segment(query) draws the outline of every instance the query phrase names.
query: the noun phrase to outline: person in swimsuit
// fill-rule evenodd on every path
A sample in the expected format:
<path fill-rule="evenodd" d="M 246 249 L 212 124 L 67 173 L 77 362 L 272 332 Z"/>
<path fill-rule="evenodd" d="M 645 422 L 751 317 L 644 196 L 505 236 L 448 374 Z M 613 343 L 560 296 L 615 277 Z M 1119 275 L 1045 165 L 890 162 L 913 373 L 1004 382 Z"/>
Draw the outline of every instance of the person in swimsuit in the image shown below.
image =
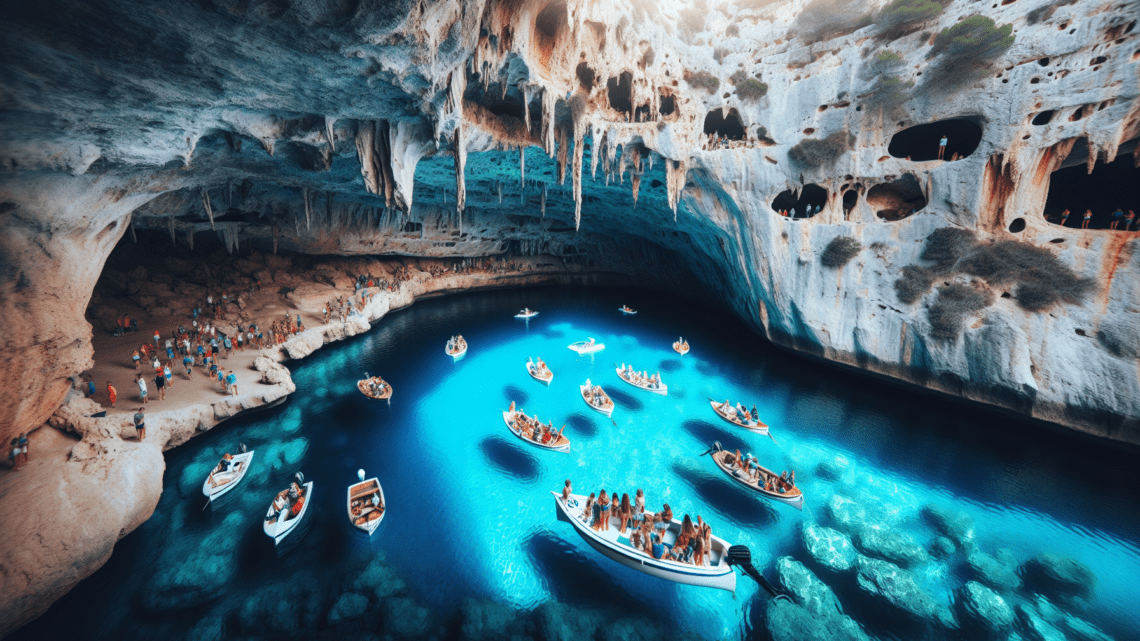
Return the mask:
<path fill-rule="evenodd" d="M 599 494 L 597 506 L 598 518 L 595 524 L 595 530 L 601 532 L 605 532 L 609 527 L 610 510 L 611 506 L 609 498 L 603 488 Z"/>
<path fill-rule="evenodd" d="M 572 492 L 571 481 L 567 479 L 562 490 L 562 496 L 564 502 L 568 502 Z"/>
<path fill-rule="evenodd" d="M 633 511 L 628 494 L 624 493 L 622 495 L 620 506 L 618 509 L 617 514 L 620 520 L 620 525 L 619 530 L 621 534 L 625 534 L 626 528 L 632 518 L 632 511 Z"/>
<path fill-rule="evenodd" d="M 595 495 L 592 491 L 587 499 L 583 512 L 581 516 L 582 520 L 588 523 L 591 516 L 594 516 L 593 509 L 595 501 Z"/>

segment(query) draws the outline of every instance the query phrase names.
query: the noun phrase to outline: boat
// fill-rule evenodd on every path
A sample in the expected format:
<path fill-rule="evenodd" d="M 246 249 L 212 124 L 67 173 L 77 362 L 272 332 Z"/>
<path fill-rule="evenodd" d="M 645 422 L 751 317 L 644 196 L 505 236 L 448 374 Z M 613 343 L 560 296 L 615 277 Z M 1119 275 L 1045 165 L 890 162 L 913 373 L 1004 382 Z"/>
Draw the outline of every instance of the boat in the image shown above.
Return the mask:
<path fill-rule="evenodd" d="M 514 410 L 514 403 L 512 402 L 511 409 L 502 413 L 504 421 L 515 436 L 533 446 L 548 450 L 569 453 L 571 445 L 569 439 L 561 433 L 556 433 L 557 439 L 549 443 L 543 443 L 532 440 L 533 426 L 526 424 L 533 420 L 525 415 L 521 410 Z"/>
<path fill-rule="evenodd" d="M 673 350 L 682 355 L 686 354 L 690 351 L 690 347 L 687 341 L 679 340 L 673 343 Z"/>
<path fill-rule="evenodd" d="M 765 435 L 769 434 L 769 426 L 758 420 L 751 424 L 745 422 L 739 419 L 736 410 L 731 406 L 727 400 L 723 405 L 711 399 L 710 404 L 714 411 L 723 419 L 737 426 L 759 434 Z"/>
<path fill-rule="evenodd" d="M 347 493 L 347 511 L 350 522 L 353 526 L 371 536 L 378 527 L 386 512 L 386 503 L 382 488 L 376 477 L 365 479 L 365 473 L 362 468 L 358 473 L 359 482 L 349 486 Z"/>
<path fill-rule="evenodd" d="M 529 310 L 529 308 L 525 308 L 522 310 L 517 314 L 516 313 L 515 318 L 524 319 L 528 319 L 538 315 L 540 312 L 533 310 Z"/>
<path fill-rule="evenodd" d="M 605 348 L 604 344 L 596 342 L 594 338 L 591 337 L 583 341 L 578 341 L 569 345 L 567 347 L 581 355 L 595 353 L 604 350 Z"/>
<path fill-rule="evenodd" d="M 614 406 L 612 399 L 604 392 L 600 386 L 592 386 L 588 378 L 585 384 L 580 386 L 580 392 L 583 399 L 591 408 L 609 417 L 611 416 Z M 596 405 L 592 397 L 588 392 L 591 387 L 596 387 L 600 395 L 600 400 Z"/>
<path fill-rule="evenodd" d="M 667 395 L 668 386 L 663 383 L 654 387 L 652 383 L 644 382 L 638 382 L 633 379 L 631 375 L 633 372 L 632 368 L 625 370 L 621 368 L 615 368 L 615 371 L 620 378 L 627 383 L 639 389 L 661 395 Z"/>
<path fill-rule="evenodd" d="M 610 516 L 610 522 L 603 532 L 596 531 L 580 517 L 587 499 L 581 495 L 571 494 L 568 500 L 564 502 L 561 493 L 551 492 L 555 499 L 557 519 L 570 523 L 582 538 L 593 548 L 607 557 L 632 569 L 666 580 L 697 586 L 716 588 L 735 592 L 736 578 L 729 552 L 731 545 L 713 534 L 711 538 L 712 544 L 708 554 L 707 565 L 696 566 L 690 563 L 654 558 L 639 549 L 632 547 L 628 537 L 619 533 L 619 519 Z M 671 544 L 680 533 L 681 522 L 674 519 L 663 537 L 665 543 Z"/>
<path fill-rule="evenodd" d="M 528 373 L 535 379 L 548 385 L 552 382 L 554 376 L 552 371 L 548 367 L 544 367 L 540 372 L 536 363 L 528 359 L 527 365 L 526 365 Z"/>
<path fill-rule="evenodd" d="M 779 475 L 768 469 L 758 465 L 759 475 L 758 480 L 749 480 L 744 474 L 734 463 L 737 454 L 723 450 L 720 442 L 715 442 L 713 446 L 707 453 L 711 453 L 713 460 L 719 469 L 739 484 L 752 491 L 777 502 L 786 504 L 802 510 L 804 501 L 803 493 L 799 487 L 792 485 L 786 492 L 782 492 L 764 489 L 769 478 L 778 486 L 784 483 Z"/>
<path fill-rule="evenodd" d="M 245 445 L 241 445 L 241 453 L 229 459 L 229 468 L 225 471 L 221 471 L 223 459 L 209 474 L 202 487 L 203 494 L 212 502 L 216 500 L 236 487 L 244 478 L 254 455 L 254 451 L 245 451 Z"/>
<path fill-rule="evenodd" d="M 368 398 L 376 400 L 390 400 L 394 390 L 391 385 L 378 376 L 374 377 L 367 377 L 357 382 L 357 386 L 359 391 Z M 368 382 L 375 381 L 380 387 L 380 394 L 373 394 Z"/>
<path fill-rule="evenodd" d="M 464 355 L 468 348 L 467 342 L 460 336 L 450 339 L 449 339 L 445 347 L 445 352 L 454 358 L 458 358 Z"/>
<path fill-rule="evenodd" d="M 627 305 L 623 305 L 619 310 L 624 314 L 629 315 L 636 315 L 637 311 L 631 308 Z"/>
<path fill-rule="evenodd" d="M 285 538 L 297 528 L 303 521 L 308 511 L 312 496 L 313 482 L 304 483 L 304 477 L 299 472 L 296 476 L 297 484 L 302 484 L 299 499 L 294 503 L 286 508 L 284 518 L 280 518 L 272 503 L 269 508 L 263 524 L 263 529 L 266 535 L 273 539 L 276 545 L 281 545 Z M 288 502 L 288 494 L 293 484 L 288 488 L 284 489 L 275 496 L 274 504 L 279 497 Z"/>

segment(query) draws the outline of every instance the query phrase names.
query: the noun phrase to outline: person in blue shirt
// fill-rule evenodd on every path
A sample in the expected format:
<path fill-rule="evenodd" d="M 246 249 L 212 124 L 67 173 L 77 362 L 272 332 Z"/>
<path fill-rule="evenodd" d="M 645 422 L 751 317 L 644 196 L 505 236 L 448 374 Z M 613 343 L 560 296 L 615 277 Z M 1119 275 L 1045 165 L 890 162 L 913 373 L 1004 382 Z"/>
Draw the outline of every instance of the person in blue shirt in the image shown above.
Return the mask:
<path fill-rule="evenodd" d="M 1116 230 L 1119 224 L 1122 220 L 1124 216 L 1123 210 L 1119 208 L 1112 213 L 1112 221 L 1110 227 L 1112 230 Z"/>
<path fill-rule="evenodd" d="M 237 396 L 236 375 L 231 371 L 229 371 L 226 376 L 225 381 L 231 392 L 231 396 Z"/>

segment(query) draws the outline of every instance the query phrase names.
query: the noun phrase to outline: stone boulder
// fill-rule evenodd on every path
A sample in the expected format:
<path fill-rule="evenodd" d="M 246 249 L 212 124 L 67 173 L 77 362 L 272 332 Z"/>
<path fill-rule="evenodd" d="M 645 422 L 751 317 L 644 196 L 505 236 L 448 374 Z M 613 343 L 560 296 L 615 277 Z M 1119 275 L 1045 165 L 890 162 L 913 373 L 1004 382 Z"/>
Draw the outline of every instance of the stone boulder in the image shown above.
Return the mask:
<path fill-rule="evenodd" d="M 301 359 L 311 354 L 322 347 L 326 341 L 324 333 L 318 329 L 311 329 L 298 333 L 288 340 L 283 346 L 285 353 L 292 359 Z"/>
<path fill-rule="evenodd" d="M 1042 553 L 1023 564 L 1021 570 L 1027 589 L 1051 598 L 1060 597 L 1078 597 L 1086 599 L 1091 596 L 1095 587 L 1096 577 L 1088 567 L 1072 558 L 1058 554 Z"/>
<path fill-rule="evenodd" d="M 257 591 L 246 599 L 239 608 L 237 618 L 245 632 L 271 638 L 292 635 L 303 629 L 315 631 L 326 608 L 326 588 L 309 572 L 292 573 L 286 581 L 260 586 Z"/>
<path fill-rule="evenodd" d="M 939 536 L 932 541 L 929 548 L 929 552 L 932 557 L 939 559 L 946 559 L 953 555 L 957 550 L 955 544 L 948 538 L 943 536 Z"/>
<path fill-rule="evenodd" d="M 826 504 L 826 512 L 838 529 L 848 533 L 855 533 L 870 525 L 866 508 L 860 503 L 846 496 L 839 494 L 834 494 Z"/>
<path fill-rule="evenodd" d="M 363 594 L 356 592 L 348 592 L 341 595 L 330 610 L 327 618 L 329 626 L 333 626 L 339 623 L 360 618 L 366 613 L 369 603 L 368 598 Z"/>
<path fill-rule="evenodd" d="M 857 585 L 861 592 L 875 602 L 885 606 L 889 610 L 895 611 L 906 615 L 917 621 L 934 621 L 937 617 L 937 607 L 932 597 L 919 587 L 910 572 L 886 561 L 861 557 L 857 561 Z"/>
<path fill-rule="evenodd" d="M 995 639 L 1004 638 L 1012 628 L 1015 621 L 1015 613 L 1013 607 L 1000 595 L 990 588 L 975 581 L 970 581 L 958 592 L 957 605 L 963 630 L 979 639 Z"/>
<path fill-rule="evenodd" d="M 848 617 L 840 615 L 832 617 L 818 616 L 808 608 L 795 602 L 779 599 L 769 601 L 765 618 L 765 624 L 769 637 L 774 641 L 867 641 L 868 637 L 856 623 Z"/>
<path fill-rule="evenodd" d="M 776 565 L 779 582 L 795 601 L 816 616 L 829 616 L 841 612 L 840 604 L 833 591 L 801 563 L 788 556 L 778 558 Z"/>
<path fill-rule="evenodd" d="M 261 382 L 267 384 L 286 384 L 293 385 L 290 371 L 284 366 L 264 356 L 259 356 L 255 359 L 254 366 L 255 370 L 262 373 Z"/>
<path fill-rule="evenodd" d="M 850 467 L 850 463 L 848 459 L 840 454 L 833 457 L 819 462 L 815 468 L 816 476 L 826 480 L 837 481 L 843 479 Z"/>
<path fill-rule="evenodd" d="M 805 525 L 801 532 L 801 537 L 805 550 L 815 562 L 828 569 L 838 572 L 845 572 L 853 567 L 858 554 L 848 537 L 839 531 L 825 527 L 813 525 Z"/>
<path fill-rule="evenodd" d="M 496 641 L 520 637 L 525 634 L 525 622 L 520 619 L 518 611 L 511 607 L 490 601 L 478 601 L 468 597 L 463 600 L 460 611 L 461 619 L 460 638 L 466 641 Z"/>
<path fill-rule="evenodd" d="M 588 639 L 593 639 L 597 630 L 606 620 L 599 611 L 591 609 L 568 606 L 557 601 L 549 600 L 539 606 L 536 612 L 541 632 L 545 641 L 584 641 Z"/>
<path fill-rule="evenodd" d="M 287 294 L 286 299 L 295 307 L 302 310 L 318 313 L 329 300 L 336 298 L 337 293 L 330 290 L 328 285 L 313 283 L 303 283 Z"/>
<path fill-rule="evenodd" d="M 386 563 L 382 555 L 373 558 L 364 569 L 351 583 L 351 589 L 374 594 L 380 600 L 394 595 L 403 594 L 406 590 L 406 584 L 399 576 L 394 573 Z"/>
<path fill-rule="evenodd" d="M 1023 603 L 1017 607 L 1018 616 L 1026 638 L 1035 641 L 1066 641 L 1066 635 L 1054 625 L 1045 619 L 1035 608 L 1030 605 Z"/>
<path fill-rule="evenodd" d="M 421 637 L 427 634 L 432 628 L 432 622 L 429 611 L 425 608 L 418 605 L 413 599 L 406 597 L 393 597 L 384 600 L 382 604 L 383 616 L 383 633 L 398 639 L 403 639 Z"/>
<path fill-rule="evenodd" d="M 924 521 L 940 533 L 953 541 L 964 550 L 973 550 L 975 536 L 973 518 L 962 512 L 957 512 L 935 504 L 926 504 L 921 508 L 920 513 Z"/>
<path fill-rule="evenodd" d="M 183 638 L 183 641 L 223 641 L 225 638 L 225 628 L 223 620 L 217 616 L 209 616 L 198 621 L 187 633 Z"/>
<path fill-rule="evenodd" d="M 858 548 L 867 555 L 889 561 L 904 568 L 910 568 L 930 560 L 925 550 L 910 535 L 886 526 L 877 526 L 864 527 L 854 536 L 853 541 Z"/>
<path fill-rule="evenodd" d="M 979 551 L 975 551 L 968 555 L 964 564 L 965 574 L 977 581 L 1001 592 L 1011 592 L 1021 587 L 1021 580 L 1016 572 L 1015 563 L 1007 551 L 1000 551 L 995 557 Z"/>
<path fill-rule="evenodd" d="M 163 612 L 183 610 L 197 607 L 224 596 L 226 589 L 237 573 L 237 553 L 241 538 L 234 533 L 242 531 L 245 518 L 241 512 L 230 513 L 209 535 L 199 541 L 192 542 L 193 549 L 185 551 L 168 549 L 163 557 L 170 565 L 157 567 L 141 590 L 142 604 L 149 612 Z"/>

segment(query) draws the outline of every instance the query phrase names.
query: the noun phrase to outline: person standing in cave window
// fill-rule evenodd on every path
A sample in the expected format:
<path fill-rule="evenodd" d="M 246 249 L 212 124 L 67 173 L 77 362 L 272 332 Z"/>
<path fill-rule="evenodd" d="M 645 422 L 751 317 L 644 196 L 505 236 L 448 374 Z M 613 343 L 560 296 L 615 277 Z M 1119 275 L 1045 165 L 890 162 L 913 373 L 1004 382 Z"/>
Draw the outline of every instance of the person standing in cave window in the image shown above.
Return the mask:
<path fill-rule="evenodd" d="M 938 156 L 937 155 L 938 160 L 943 160 L 948 140 L 947 136 L 944 134 L 941 138 L 939 145 Z"/>
<path fill-rule="evenodd" d="M 1128 210 L 1124 217 L 1124 224 L 1122 229 L 1125 231 L 1129 231 L 1135 221 L 1136 215 L 1133 210 Z"/>
<path fill-rule="evenodd" d="M 139 407 L 133 417 L 134 424 L 138 435 L 139 441 L 145 440 L 146 430 L 144 408 Z"/>
<path fill-rule="evenodd" d="M 1088 229 L 1091 221 L 1092 215 L 1091 209 L 1087 209 L 1083 216 L 1082 223 L 1082 229 Z"/>
<path fill-rule="evenodd" d="M 1071 213 L 1069 209 L 1065 209 L 1061 212 L 1060 219 L 1060 226 L 1065 226 L 1069 217 Z"/>
<path fill-rule="evenodd" d="M 1124 215 L 1123 211 L 1120 207 L 1112 213 L 1112 221 L 1110 227 L 1113 230 L 1117 230 L 1118 226 L 1122 220 Z"/>

